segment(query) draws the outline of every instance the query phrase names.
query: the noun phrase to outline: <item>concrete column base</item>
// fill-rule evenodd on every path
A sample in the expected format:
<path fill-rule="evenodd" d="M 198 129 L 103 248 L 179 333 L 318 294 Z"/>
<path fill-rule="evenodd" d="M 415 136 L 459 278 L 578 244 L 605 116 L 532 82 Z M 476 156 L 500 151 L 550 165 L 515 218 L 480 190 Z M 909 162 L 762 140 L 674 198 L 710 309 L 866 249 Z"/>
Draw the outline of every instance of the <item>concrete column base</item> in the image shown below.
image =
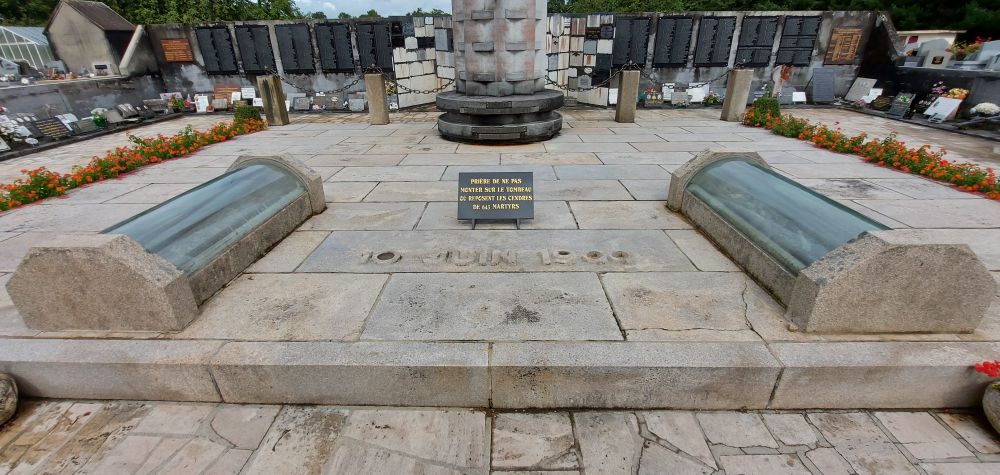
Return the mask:
<path fill-rule="evenodd" d="M 723 104 L 721 120 L 725 121 L 738 122 L 742 119 L 748 101 L 753 74 L 753 70 L 749 69 L 737 69 L 729 72 L 726 90 L 726 95 Z"/>
<path fill-rule="evenodd" d="M 365 74 L 364 80 L 369 109 L 369 120 L 371 125 L 385 125 L 390 123 L 389 116 L 389 112 L 384 79 L 381 74 Z"/>
<path fill-rule="evenodd" d="M 636 70 L 623 71 L 619 79 L 619 91 L 615 117 L 615 121 L 619 123 L 634 123 L 635 119 L 637 105 L 640 71 Z"/>

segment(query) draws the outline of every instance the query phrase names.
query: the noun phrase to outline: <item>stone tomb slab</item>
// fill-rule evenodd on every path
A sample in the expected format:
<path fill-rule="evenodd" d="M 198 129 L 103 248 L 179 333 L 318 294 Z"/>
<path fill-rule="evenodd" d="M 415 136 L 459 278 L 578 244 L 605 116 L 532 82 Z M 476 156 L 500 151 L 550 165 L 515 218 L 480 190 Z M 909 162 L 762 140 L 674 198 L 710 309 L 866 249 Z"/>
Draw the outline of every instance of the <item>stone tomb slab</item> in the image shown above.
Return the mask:
<path fill-rule="evenodd" d="M 391 277 L 362 334 L 362 340 L 433 340 L 466 341 L 580 340 L 621 340 L 622 336 L 598 278 L 591 273 L 502 274 L 468 273 L 464 274 L 396 274 Z"/>
<path fill-rule="evenodd" d="M 647 230 L 606 231 L 602 230 L 453 230 L 449 231 L 334 231 L 298 268 L 297 272 L 341 272 L 364 273 L 426 272 L 608 272 L 692 271 L 694 267 L 668 236 L 661 231 Z"/>

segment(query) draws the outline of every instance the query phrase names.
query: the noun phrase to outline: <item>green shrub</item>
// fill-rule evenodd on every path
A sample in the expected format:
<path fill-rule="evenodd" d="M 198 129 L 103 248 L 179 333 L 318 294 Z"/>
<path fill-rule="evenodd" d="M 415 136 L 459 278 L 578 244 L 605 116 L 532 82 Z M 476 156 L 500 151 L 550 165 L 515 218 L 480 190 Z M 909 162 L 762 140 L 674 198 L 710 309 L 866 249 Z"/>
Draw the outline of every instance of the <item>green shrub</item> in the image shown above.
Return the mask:
<path fill-rule="evenodd" d="M 234 117 L 235 121 L 240 122 L 245 121 L 250 119 L 255 120 L 261 120 L 260 112 L 254 106 L 244 103 L 237 103 L 234 108 Z"/>
<path fill-rule="evenodd" d="M 779 104 L 777 98 L 766 96 L 756 99 L 753 103 L 753 107 L 760 113 L 764 115 L 769 115 L 772 117 L 776 117 L 781 116 Z"/>

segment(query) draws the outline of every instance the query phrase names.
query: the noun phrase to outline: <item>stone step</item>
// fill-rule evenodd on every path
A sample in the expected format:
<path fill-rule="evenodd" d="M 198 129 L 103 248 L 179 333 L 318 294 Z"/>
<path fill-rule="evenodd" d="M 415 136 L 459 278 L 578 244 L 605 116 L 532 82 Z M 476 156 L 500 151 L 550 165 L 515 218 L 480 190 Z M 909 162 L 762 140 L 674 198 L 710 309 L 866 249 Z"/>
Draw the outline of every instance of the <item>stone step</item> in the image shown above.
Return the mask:
<path fill-rule="evenodd" d="M 56 398 L 123 399 L 265 403 L 521 408 L 615 408 L 750 409 L 967 407 L 977 404 L 988 379 L 972 371 L 971 364 L 1000 354 L 1000 343 L 958 342 L 824 342 L 816 343 L 694 342 L 232 342 L 205 340 L 86 340 L 0 339 L 0 371 L 14 375 L 25 396 Z"/>

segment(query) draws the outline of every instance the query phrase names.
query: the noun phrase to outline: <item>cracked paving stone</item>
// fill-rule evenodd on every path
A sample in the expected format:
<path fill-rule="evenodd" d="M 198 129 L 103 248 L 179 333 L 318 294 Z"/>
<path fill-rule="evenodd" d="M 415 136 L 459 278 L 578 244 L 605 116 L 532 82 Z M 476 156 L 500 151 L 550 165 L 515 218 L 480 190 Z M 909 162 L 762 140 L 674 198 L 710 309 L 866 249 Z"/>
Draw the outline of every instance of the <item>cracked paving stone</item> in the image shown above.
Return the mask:
<path fill-rule="evenodd" d="M 825 447 L 808 451 L 805 455 L 820 471 L 824 475 L 851 475 L 853 471 L 849 463 L 834 449 Z"/>
<path fill-rule="evenodd" d="M 996 454 L 1000 453 L 1000 435 L 997 434 L 983 417 L 978 417 L 974 415 L 966 413 L 936 413 L 940 418 L 955 431 L 978 452 L 985 454 Z"/>
<path fill-rule="evenodd" d="M 782 443 L 786 445 L 801 445 L 812 446 L 820 441 L 819 440 L 816 433 L 806 420 L 802 414 L 763 414 L 762 416 L 766 425 L 774 436 Z"/>
<path fill-rule="evenodd" d="M 329 407 L 304 407 L 284 406 L 265 436 L 252 460 L 247 466 L 246 473 L 254 473 L 269 474 L 274 473 L 321 474 L 334 448 L 349 411 L 344 409 Z"/>
<path fill-rule="evenodd" d="M 186 475 L 194 473 L 202 473 L 219 458 L 226 449 L 224 446 L 203 438 L 195 438 L 183 447 L 177 453 L 174 457 L 170 459 L 169 465 L 158 473 L 162 475 Z"/>
<path fill-rule="evenodd" d="M 342 433 L 345 437 L 394 452 L 454 467 L 475 468 L 488 465 L 486 419 L 484 412 L 469 410 L 414 410 L 378 409 L 374 410 L 352 410 Z"/>
<path fill-rule="evenodd" d="M 626 412 L 582 412 L 573 414 L 582 457 L 582 464 L 586 474 L 610 474 L 633 473 L 638 464 L 643 442 L 639 434 L 638 423 L 634 414 Z"/>
<path fill-rule="evenodd" d="M 197 433 L 203 423 L 215 408 L 215 404 L 157 404 L 135 429 L 134 433 L 143 433 L 177 435 L 192 435 Z"/>
<path fill-rule="evenodd" d="M 685 453 L 700 460 L 713 468 L 718 468 L 693 412 L 679 411 L 654 411 L 642 414 L 648 431 L 663 440 Z"/>
<path fill-rule="evenodd" d="M 743 448 L 752 447 L 763 447 L 777 449 L 778 445 L 767 429 L 758 414 L 752 413 L 726 412 L 704 412 L 696 415 L 707 438 L 714 444 L 721 444 L 726 446 Z"/>
<path fill-rule="evenodd" d="M 211 423 L 212 429 L 221 437 L 239 449 L 256 449 L 279 411 L 280 406 L 228 405 L 224 405 L 217 412 Z"/>
<path fill-rule="evenodd" d="M 496 415 L 494 422 L 492 448 L 492 467 L 504 469 L 512 468 L 549 469 L 559 469 L 576 468 L 578 464 L 576 455 L 572 424 L 568 413 L 527 414 L 515 413 L 504 413 Z"/>
<path fill-rule="evenodd" d="M 638 475 L 657 475 L 661 474 L 682 475 L 711 475 L 715 470 L 685 456 L 678 454 L 648 440 L 642 451 L 638 471 Z"/>

